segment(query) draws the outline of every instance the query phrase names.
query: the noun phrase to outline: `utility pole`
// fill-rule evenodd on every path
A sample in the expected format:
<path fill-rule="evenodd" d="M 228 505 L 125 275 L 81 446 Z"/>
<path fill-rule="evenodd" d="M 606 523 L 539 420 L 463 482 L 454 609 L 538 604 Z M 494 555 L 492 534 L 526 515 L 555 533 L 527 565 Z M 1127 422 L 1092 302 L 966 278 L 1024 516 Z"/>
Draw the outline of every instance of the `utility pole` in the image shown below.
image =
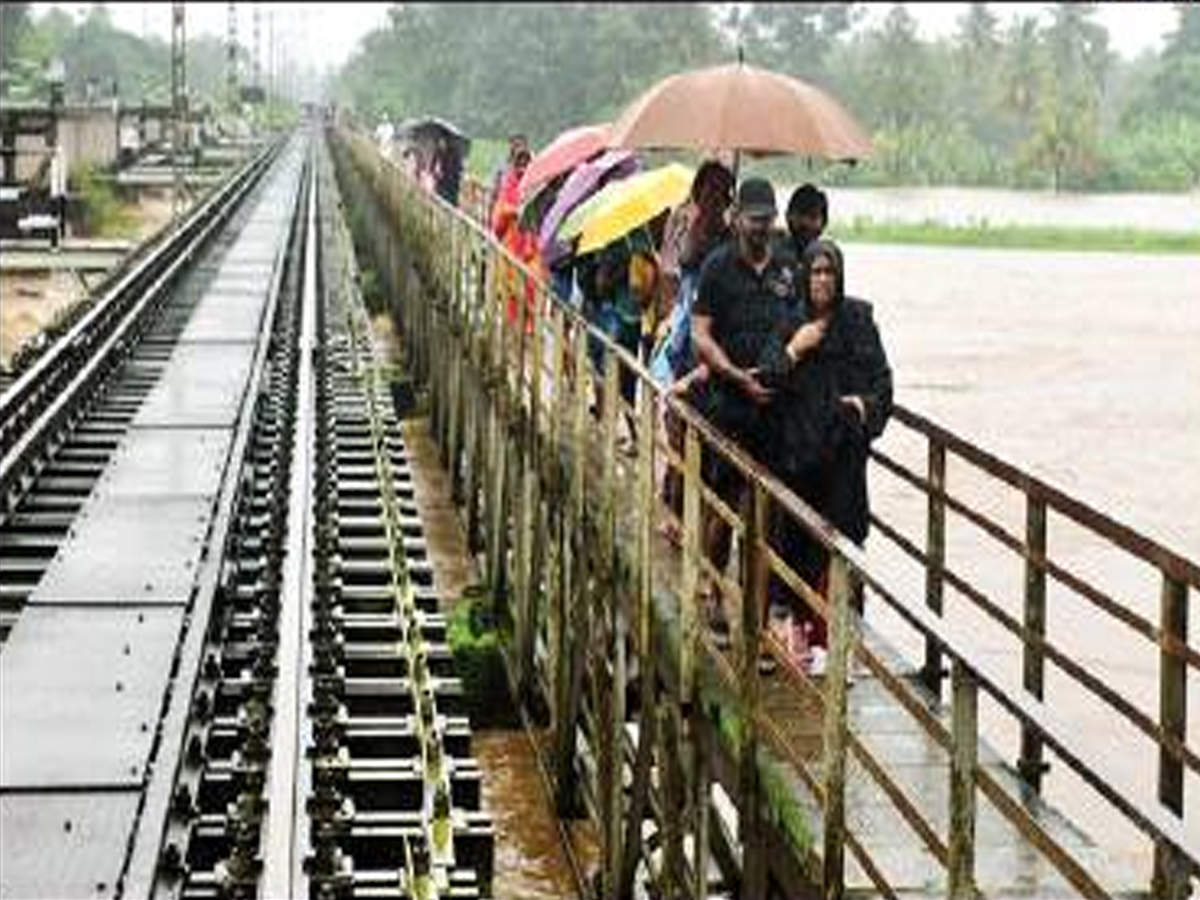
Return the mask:
<path fill-rule="evenodd" d="M 230 112 L 236 114 L 239 104 L 237 66 L 237 21 L 236 6 L 232 1 L 227 4 L 227 93 Z"/>
<path fill-rule="evenodd" d="M 267 94 L 269 102 L 276 102 L 276 54 L 275 31 L 275 12 L 273 6 L 268 14 L 268 27 L 269 31 L 268 44 L 268 90 Z"/>
<path fill-rule="evenodd" d="M 188 117 L 186 85 L 186 35 L 184 2 L 172 2 L 171 50 L 172 122 L 172 164 L 174 173 L 173 216 L 177 221 L 183 209 L 184 197 L 183 173 L 180 160 L 187 151 L 188 135 Z"/>
<path fill-rule="evenodd" d="M 255 3 L 253 7 L 253 47 L 252 70 L 252 83 L 254 87 L 262 89 L 261 68 L 260 16 L 260 4 Z"/>

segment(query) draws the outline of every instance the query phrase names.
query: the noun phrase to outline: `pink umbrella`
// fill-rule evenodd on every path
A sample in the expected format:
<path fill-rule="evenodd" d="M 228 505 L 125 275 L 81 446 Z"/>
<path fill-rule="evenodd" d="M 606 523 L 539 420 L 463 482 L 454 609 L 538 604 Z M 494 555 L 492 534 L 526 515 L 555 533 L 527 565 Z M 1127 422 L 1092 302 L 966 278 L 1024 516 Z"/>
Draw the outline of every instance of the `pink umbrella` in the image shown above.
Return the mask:
<path fill-rule="evenodd" d="M 560 224 L 571 211 L 609 182 L 626 177 L 639 169 L 639 162 L 632 152 L 624 150 L 611 150 L 594 160 L 579 165 L 562 185 L 555 201 L 542 220 L 539 232 L 539 247 L 546 264 L 551 265 L 570 252 L 569 247 L 555 240 L 555 234 Z"/>
<path fill-rule="evenodd" d="M 575 127 L 563 132 L 532 158 L 518 186 L 523 201 L 536 194 L 537 189 L 561 173 L 569 170 L 605 149 L 609 127 L 608 123 Z"/>

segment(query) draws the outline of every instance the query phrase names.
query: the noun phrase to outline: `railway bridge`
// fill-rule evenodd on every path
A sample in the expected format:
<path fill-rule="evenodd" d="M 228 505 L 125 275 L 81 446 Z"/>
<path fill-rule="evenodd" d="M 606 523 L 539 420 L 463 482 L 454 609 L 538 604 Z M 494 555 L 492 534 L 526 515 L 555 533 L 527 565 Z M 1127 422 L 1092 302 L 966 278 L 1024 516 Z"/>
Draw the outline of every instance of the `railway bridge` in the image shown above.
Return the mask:
<path fill-rule="evenodd" d="M 360 290 L 359 265 L 378 270 L 402 336 L 406 372 L 435 439 L 483 574 L 515 705 L 539 742 L 558 816 L 592 818 L 601 852 L 580 893 L 605 897 L 1187 897 L 1200 876 L 1195 803 L 1200 764 L 1194 718 L 1200 654 L 1188 636 L 1200 566 L 912 410 L 898 406 L 891 428 L 914 453 L 873 450 L 872 477 L 890 477 L 906 492 L 907 512 L 877 511 L 870 550 L 854 547 L 698 416 L 656 388 L 640 364 L 561 304 L 481 227 L 477 191 L 457 210 L 418 189 L 361 135 L 313 123 L 262 151 L 206 196 L 168 242 L 104 283 L 84 317 L 0 396 L 0 882 L 3 897 L 491 897 L 498 836 L 481 794 L 463 679 L 457 671 L 392 391 L 397 375 L 376 346 Z M 790 583 L 829 623 L 830 655 L 824 678 L 796 671 L 761 615 L 770 572 Z M 1085 610 L 1085 628 L 1111 629 L 1122 658 L 1154 660 L 1153 698 L 1072 653 L 1056 608 L 1070 602 Z M 773 549 L 768 522 L 791 515 L 831 552 L 829 590 L 816 594 Z M 1100 542 L 1111 559 L 1140 571 L 1146 597 L 1112 590 L 1108 565 L 1080 566 L 1066 532 Z M 750 487 L 742 508 L 729 508 L 700 479 L 702 454 L 718 454 L 743 473 Z M 719 646 L 703 626 L 696 598 L 703 580 L 719 584 L 734 608 L 729 646 Z M 685 484 L 680 547 L 661 539 L 657 483 L 670 466 Z M 703 507 L 729 522 L 736 549 L 722 571 L 700 549 Z M 1089 817 L 1054 801 L 1048 786 L 1059 777 L 1103 811 Z M 1113 740 L 1079 728 L 1074 706 L 1087 700 L 1107 711 Z M 1011 643 L 1004 654 L 980 650 L 971 616 L 999 628 Z M 602 345 L 603 402 L 593 417 L 588 339 Z M 656 423 L 668 407 L 684 422 L 681 453 L 660 440 Z M 896 623 L 887 630 L 853 611 L 857 589 Z M 503 314 L 511 290 L 535 297 L 518 323 Z M 1145 859 L 1114 851 L 1109 828 L 1130 833 Z M 1015 574 L 1005 589 L 985 574 L 992 556 Z M 617 388 L 624 372 L 640 385 L 630 406 Z M 759 673 L 762 649 L 781 661 L 774 674 Z M 637 423 L 633 444 L 620 442 L 622 418 Z M 990 718 L 1012 735 L 1011 747 L 991 737 Z M 1114 756 L 1140 760 L 1134 779 Z"/>

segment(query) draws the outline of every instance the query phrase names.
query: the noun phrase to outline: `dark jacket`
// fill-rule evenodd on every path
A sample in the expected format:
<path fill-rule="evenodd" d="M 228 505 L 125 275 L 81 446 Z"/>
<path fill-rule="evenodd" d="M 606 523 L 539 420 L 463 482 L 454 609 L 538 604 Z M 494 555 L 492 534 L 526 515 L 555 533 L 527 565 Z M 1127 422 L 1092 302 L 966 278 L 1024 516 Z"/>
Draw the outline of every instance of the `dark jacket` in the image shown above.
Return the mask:
<path fill-rule="evenodd" d="M 866 463 L 870 441 L 881 434 L 891 413 L 893 392 L 891 372 L 868 301 L 842 296 L 840 277 L 836 305 L 825 336 L 817 348 L 793 365 L 783 351 L 790 337 L 811 316 L 806 303 L 798 304 L 793 313 L 785 317 L 765 347 L 759 361 L 760 379 L 777 392 L 768 409 L 772 439 L 764 462 L 797 492 L 851 539 L 860 543 L 866 538 L 869 515 L 866 487 Z M 863 423 L 854 409 L 840 402 L 841 396 L 863 396 L 867 417 Z"/>

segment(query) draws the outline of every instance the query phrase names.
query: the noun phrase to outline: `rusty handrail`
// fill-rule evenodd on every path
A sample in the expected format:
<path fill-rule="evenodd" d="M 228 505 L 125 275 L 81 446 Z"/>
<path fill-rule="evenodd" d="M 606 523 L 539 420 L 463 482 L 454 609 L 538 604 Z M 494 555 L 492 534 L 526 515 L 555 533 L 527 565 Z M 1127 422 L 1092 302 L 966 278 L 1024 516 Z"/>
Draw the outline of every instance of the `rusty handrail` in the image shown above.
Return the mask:
<path fill-rule="evenodd" d="M 1200 565 L 1102 512 L 1054 487 L 1043 480 L 1003 460 L 923 416 L 897 403 L 893 408 L 893 418 L 914 431 L 937 442 L 956 455 L 997 479 L 1045 503 L 1048 508 L 1065 516 L 1138 558 L 1158 568 L 1161 573 L 1200 590 Z"/>
<path fill-rule="evenodd" d="M 368 178 L 387 183 L 371 186 L 391 201 L 390 215 L 404 216 L 406 227 L 422 233 L 407 235 L 409 252 L 425 253 L 446 271 L 430 271 L 429 303 L 405 311 L 407 339 L 429 347 L 433 317 L 443 317 L 443 334 L 460 335 L 469 365 L 477 356 L 487 384 L 504 386 L 494 403 L 510 405 L 536 423 L 531 431 L 536 446 L 538 416 L 547 413 L 553 453 L 566 446 L 570 422 L 555 420 L 555 410 L 573 416 L 576 449 L 585 449 L 586 392 L 582 387 L 589 371 L 582 337 L 600 343 L 605 361 L 606 403 L 596 435 L 605 464 L 599 482 L 597 502 L 616 487 L 614 398 L 618 370 L 633 372 L 641 388 L 638 407 L 648 420 L 668 408 L 685 426 L 685 452 L 666 464 L 681 468 L 685 478 L 683 588 L 679 596 L 681 690 L 688 693 L 698 641 L 693 593 L 701 569 L 696 535 L 703 488 L 699 477 L 699 450 L 715 451 L 743 473 L 757 498 L 742 519 L 750 563 L 743 595 L 757 602 L 741 602 L 745 620 L 735 651 L 739 655 L 751 726 L 743 730 L 743 760 L 758 741 L 754 664 L 761 627 L 755 611 L 765 591 L 765 574 L 775 570 L 784 575 L 759 526 L 751 527 L 763 504 L 769 502 L 786 511 L 832 554 L 834 573 L 829 602 L 812 605 L 831 621 L 831 677 L 827 679 L 824 699 L 827 764 L 841 759 L 857 739 L 846 733 L 844 680 L 839 677 L 853 651 L 877 673 L 886 670 L 856 636 L 854 619 L 846 613 L 849 580 L 859 580 L 923 634 L 936 652 L 954 661 L 954 722 L 948 740 L 931 719 L 916 714 L 923 701 L 893 677 L 880 679 L 925 730 L 952 753 L 952 796 L 955 798 L 956 830 L 945 853 L 952 886 L 971 885 L 974 867 L 974 784 L 1048 857 L 1055 867 L 1085 895 L 1102 896 L 1104 890 L 978 765 L 976 695 L 979 687 L 992 694 L 1021 724 L 1028 738 L 1047 743 L 1100 794 L 1158 843 L 1155 878 L 1185 879 L 1200 863 L 1182 830 L 1182 761 L 1195 770 L 1195 753 L 1186 746 L 1182 708 L 1185 708 L 1185 666 L 1197 658 L 1185 638 L 1187 588 L 1198 584 L 1195 564 L 903 407 L 897 407 L 896 419 L 930 440 L 930 478 L 905 471 L 904 479 L 925 492 L 930 501 L 928 522 L 932 546 L 939 526 L 944 529 L 944 508 L 962 512 L 971 508 L 945 491 L 945 454 L 949 451 L 1024 492 L 1028 503 L 1026 542 L 978 513 L 971 519 L 1010 550 L 1022 547 L 1027 565 L 1026 603 L 1040 604 L 1044 630 L 1044 575 L 1048 573 L 1074 588 L 1070 575 L 1045 556 L 1045 510 L 1060 512 L 1163 572 L 1163 625 L 1158 629 L 1139 617 L 1126 623 L 1159 643 L 1163 655 L 1163 701 L 1159 727 L 1145 721 L 1142 729 L 1160 746 L 1160 807 L 1149 806 L 1114 789 L 1087 761 L 1077 737 L 1036 699 L 1040 691 L 1040 667 L 1043 654 L 1060 663 L 1067 659 L 1038 630 L 1038 622 L 1017 629 L 1026 649 L 1026 682 L 1021 688 L 980 668 L 962 634 L 940 618 L 940 604 L 928 611 L 905 601 L 889 584 L 892 578 L 692 409 L 664 393 L 639 362 L 552 295 L 539 278 L 493 239 L 477 219 L 403 182 L 400 171 L 364 153 L 362 138 L 348 138 L 357 163 Z M 463 408 L 461 360 L 440 362 L 434 392 L 443 392 L 435 413 L 454 450 L 451 475 L 457 478 L 459 450 L 469 458 L 473 482 L 480 457 L 454 437 Z M 838 766 L 825 766 L 826 845 L 824 862 L 826 884 L 840 878 L 843 841 L 869 864 L 845 827 L 839 798 L 845 782 Z M 927 597 L 940 603 L 940 585 L 971 586 L 945 566 L 942 547 L 914 547 L 931 579 Z M 542 340 L 528 340 L 524 326 L 530 325 L 533 336 L 552 339 L 552 402 L 538 390 Z M 507 323 L 499 310 L 504 272 L 516 273 L 517 305 L 522 309 L 517 324 Z M 564 478 L 580 486 L 585 476 L 581 452 Z M 446 253 L 421 243 L 425 232 L 446 244 Z M 875 462 L 895 471 L 904 467 L 873 450 Z M 505 496 L 501 485 L 479 485 L 490 499 Z M 479 266 L 481 279 L 464 278 L 465 266 Z M 524 289 L 537 297 L 531 310 L 519 298 Z M 488 533 L 503 542 L 506 529 L 500 522 Z M 496 558 L 488 564 L 502 577 L 507 565 Z M 467 498 L 469 517 L 478 498 L 473 489 Z M 565 361 L 574 356 L 575 387 Z M 883 772 L 869 774 L 894 788 Z M 466 295 L 468 282 L 474 283 L 474 296 Z M 429 269 L 429 257 L 415 262 Z M 534 356 L 532 371 L 526 365 L 530 353 Z"/>

